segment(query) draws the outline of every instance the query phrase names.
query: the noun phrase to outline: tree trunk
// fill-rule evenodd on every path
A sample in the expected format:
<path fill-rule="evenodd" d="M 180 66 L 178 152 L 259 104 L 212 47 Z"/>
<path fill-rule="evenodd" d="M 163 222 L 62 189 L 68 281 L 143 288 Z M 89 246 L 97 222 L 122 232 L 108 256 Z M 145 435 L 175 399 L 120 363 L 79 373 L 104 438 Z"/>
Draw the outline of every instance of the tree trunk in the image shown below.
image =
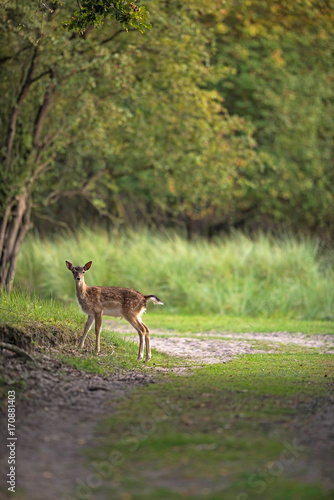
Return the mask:
<path fill-rule="evenodd" d="M 27 169 L 31 174 L 26 178 L 23 190 L 17 195 L 8 200 L 6 209 L 0 219 L 0 292 L 3 288 L 9 293 L 12 287 L 17 264 L 18 252 L 27 233 L 32 228 L 31 215 L 32 194 L 35 182 L 47 171 L 55 156 L 51 139 L 42 143 L 42 134 L 46 118 L 49 112 L 55 88 L 54 83 L 50 81 L 36 115 L 33 134 L 33 147 L 26 161 Z M 16 128 L 18 113 L 32 83 L 41 77 L 32 79 L 38 50 L 36 47 L 24 83 L 11 116 L 7 139 L 7 154 L 6 161 L 7 169 L 10 170 L 12 159 L 12 153 L 15 142 Z M 52 75 L 52 71 L 48 70 L 47 74 Z"/>
<path fill-rule="evenodd" d="M 28 192 L 24 192 L 19 195 L 8 206 L 1 221 L 0 234 L 0 289 L 10 292 L 12 286 L 17 263 L 18 252 L 28 231 L 31 229 L 32 225 L 30 218 L 31 205 L 28 199 Z"/>

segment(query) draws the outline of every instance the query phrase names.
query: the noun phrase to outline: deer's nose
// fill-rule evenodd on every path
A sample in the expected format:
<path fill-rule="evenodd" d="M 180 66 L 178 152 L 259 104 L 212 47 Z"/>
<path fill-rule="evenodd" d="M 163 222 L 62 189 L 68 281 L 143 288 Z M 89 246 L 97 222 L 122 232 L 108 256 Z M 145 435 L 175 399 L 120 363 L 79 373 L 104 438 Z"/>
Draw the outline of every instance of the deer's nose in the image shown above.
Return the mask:
<path fill-rule="evenodd" d="M 82 279 L 80 278 L 82 277 L 78 276 L 75 278 L 79 281 Z"/>

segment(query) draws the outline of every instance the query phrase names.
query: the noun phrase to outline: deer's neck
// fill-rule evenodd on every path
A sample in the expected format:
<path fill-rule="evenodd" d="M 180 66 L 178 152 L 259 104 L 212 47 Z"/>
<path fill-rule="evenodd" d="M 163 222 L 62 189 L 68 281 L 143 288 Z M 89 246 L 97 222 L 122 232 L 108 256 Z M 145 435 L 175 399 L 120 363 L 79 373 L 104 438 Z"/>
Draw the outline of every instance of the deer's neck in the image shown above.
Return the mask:
<path fill-rule="evenodd" d="M 87 286 L 84 281 L 84 280 L 80 281 L 76 281 L 76 294 L 78 298 L 81 298 L 85 296 L 86 292 Z"/>

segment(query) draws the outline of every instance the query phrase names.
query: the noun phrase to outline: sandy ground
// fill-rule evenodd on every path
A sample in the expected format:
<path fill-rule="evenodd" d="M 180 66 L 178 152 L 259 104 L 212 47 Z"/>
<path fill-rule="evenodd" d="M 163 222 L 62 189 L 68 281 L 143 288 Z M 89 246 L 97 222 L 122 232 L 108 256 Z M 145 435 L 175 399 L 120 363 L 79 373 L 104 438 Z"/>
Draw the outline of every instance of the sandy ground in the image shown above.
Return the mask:
<path fill-rule="evenodd" d="M 221 334 L 222 339 L 216 338 L 212 341 L 209 334 L 207 339 L 203 339 L 204 334 L 196 334 L 202 338 L 198 339 L 183 337 L 155 338 L 152 341 L 152 346 L 158 350 L 173 355 L 193 358 L 206 364 L 217 363 L 223 363 L 238 355 L 260 352 L 274 352 L 275 344 L 296 344 L 305 347 L 313 347 L 320 351 L 334 354 L 334 338 L 330 336 L 319 336 L 311 339 L 300 334 L 275 333 L 261 334 Z M 273 350 L 264 350 L 256 346 L 256 342 L 252 344 L 251 340 L 256 341 L 261 341 L 273 346 Z M 217 337 L 217 334 L 210 335 Z"/>
<path fill-rule="evenodd" d="M 168 354 L 187 358 L 191 358 L 199 362 L 207 364 L 216 363 L 224 363 L 236 356 L 244 354 L 249 354 L 259 352 L 274 352 L 277 345 L 287 344 L 298 345 L 308 348 L 314 348 L 323 353 L 329 353 L 334 354 L 334 336 L 330 335 L 314 335 L 310 336 L 299 333 L 278 332 L 266 333 L 225 333 L 211 332 L 191 334 L 191 337 L 176 335 L 169 332 L 158 330 L 151 330 L 151 347 Z M 131 326 L 122 321 L 106 320 L 105 324 L 108 328 L 121 334 L 125 334 L 129 332 L 135 332 Z M 266 350 L 261 349 L 261 343 L 266 343 Z"/>

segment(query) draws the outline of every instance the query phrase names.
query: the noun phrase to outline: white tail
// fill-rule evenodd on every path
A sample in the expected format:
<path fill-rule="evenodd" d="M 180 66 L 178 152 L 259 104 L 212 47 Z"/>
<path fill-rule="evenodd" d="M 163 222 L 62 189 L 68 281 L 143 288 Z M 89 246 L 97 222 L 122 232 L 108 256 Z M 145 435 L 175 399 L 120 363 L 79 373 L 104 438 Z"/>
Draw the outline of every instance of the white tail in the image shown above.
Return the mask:
<path fill-rule="evenodd" d="M 124 317 L 138 332 L 140 342 L 139 345 L 138 361 L 143 360 L 143 342 L 145 337 L 146 353 L 145 362 L 151 360 L 150 333 L 148 328 L 142 321 L 141 316 L 146 310 L 147 301 L 152 301 L 153 303 L 163 305 L 162 301 L 154 295 L 144 295 L 136 290 L 118 287 L 86 286 L 84 278 L 85 272 L 90 269 L 92 262 L 86 263 L 84 267 L 76 266 L 75 268 L 70 262 L 66 261 L 67 268 L 72 272 L 76 285 L 76 295 L 82 310 L 88 317 L 80 344 L 80 348 L 83 348 L 86 337 L 95 320 L 96 347 L 96 353 L 100 352 L 100 334 L 102 323 L 102 316 Z"/>

